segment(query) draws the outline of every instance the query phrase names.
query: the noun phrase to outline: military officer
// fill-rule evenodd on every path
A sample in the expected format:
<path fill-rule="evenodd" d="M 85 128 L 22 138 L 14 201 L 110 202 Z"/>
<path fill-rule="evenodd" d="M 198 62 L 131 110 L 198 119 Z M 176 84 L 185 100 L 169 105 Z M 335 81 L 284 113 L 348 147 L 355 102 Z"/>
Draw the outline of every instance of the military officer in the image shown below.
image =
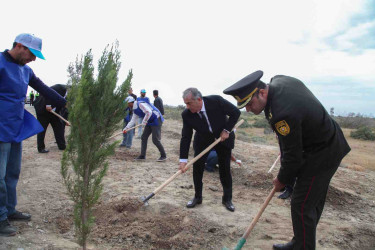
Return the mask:
<path fill-rule="evenodd" d="M 344 156 L 349 152 L 350 148 L 339 126 L 330 116 L 319 101 L 307 87 L 299 80 L 290 76 L 278 75 L 273 77 L 268 85 L 260 80 L 263 75 L 263 71 L 256 71 L 224 90 L 225 94 L 232 95 L 237 101 L 238 109 L 245 108 L 247 112 L 252 112 L 257 115 L 264 111 L 265 116 L 272 128 L 278 135 L 281 152 L 281 167 L 277 176 L 273 181 L 274 186 L 278 192 L 286 185 L 291 184 L 296 177 L 296 181 L 291 200 L 291 210 L 294 236 L 291 241 L 285 244 L 274 244 L 273 249 L 315 249 L 316 239 L 316 228 L 322 213 L 330 181 Z"/>

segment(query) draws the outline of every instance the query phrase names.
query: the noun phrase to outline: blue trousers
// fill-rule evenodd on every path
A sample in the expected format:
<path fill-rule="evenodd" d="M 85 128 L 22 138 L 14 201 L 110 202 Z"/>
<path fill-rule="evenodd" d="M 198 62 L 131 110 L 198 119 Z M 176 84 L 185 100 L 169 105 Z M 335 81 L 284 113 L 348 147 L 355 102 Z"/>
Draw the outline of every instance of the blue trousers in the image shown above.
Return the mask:
<path fill-rule="evenodd" d="M 9 214 L 13 214 L 15 212 L 15 208 L 17 204 L 17 199 L 16 188 L 18 181 L 20 173 L 21 168 L 22 150 L 22 142 L 18 143 L 12 143 L 0 142 L 0 221 L 6 220 Z"/>
<path fill-rule="evenodd" d="M 124 145 L 128 148 L 131 148 L 132 144 L 133 137 L 135 133 L 135 131 L 133 130 L 129 131 L 128 133 L 124 134 L 123 133 L 123 138 L 122 145 Z M 124 121 L 124 127 L 122 128 L 125 128 L 128 123 Z"/>
<path fill-rule="evenodd" d="M 215 150 L 211 150 L 208 155 L 206 162 L 206 170 L 210 171 L 214 171 L 215 168 L 218 163 L 218 158 L 217 154 Z"/>

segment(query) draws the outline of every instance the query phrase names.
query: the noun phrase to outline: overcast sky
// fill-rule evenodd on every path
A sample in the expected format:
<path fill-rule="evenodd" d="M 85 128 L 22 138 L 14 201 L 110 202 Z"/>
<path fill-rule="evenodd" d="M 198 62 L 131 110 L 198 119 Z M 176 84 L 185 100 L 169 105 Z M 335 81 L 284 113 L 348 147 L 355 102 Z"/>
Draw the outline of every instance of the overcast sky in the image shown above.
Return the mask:
<path fill-rule="evenodd" d="M 198 87 L 203 95 L 218 94 L 234 103 L 233 97 L 222 94 L 224 89 L 249 74 L 257 70 L 264 70 L 263 82 L 268 82 L 275 75 L 289 75 L 300 79 L 308 86 L 328 110 L 334 106 L 335 113 L 344 115 L 352 112 L 375 116 L 375 0 L 326 0 L 225 1 L 217 0 L 211 1 L 199 0 L 180 1 L 176 0 L 122 1 L 43 1 L 37 0 L 29 1 L 10 1 L 6 0 L 1 3 L 0 21 L 2 28 L 0 43 L 0 50 L 9 49 L 18 33 L 32 33 L 43 39 L 43 53 L 47 61 L 37 60 L 29 64 L 36 74 L 40 78 L 48 85 L 67 82 L 67 66 L 79 55 L 85 54 L 89 49 L 93 49 L 95 63 L 98 60 L 105 46 L 119 40 L 122 66 L 119 76 L 121 83 L 126 77 L 130 68 L 134 71 L 133 86 L 135 94 L 139 95 L 140 89 L 145 88 L 150 98 L 154 89 L 158 89 L 165 104 L 174 105 L 182 104 L 182 91 L 189 87 Z"/>

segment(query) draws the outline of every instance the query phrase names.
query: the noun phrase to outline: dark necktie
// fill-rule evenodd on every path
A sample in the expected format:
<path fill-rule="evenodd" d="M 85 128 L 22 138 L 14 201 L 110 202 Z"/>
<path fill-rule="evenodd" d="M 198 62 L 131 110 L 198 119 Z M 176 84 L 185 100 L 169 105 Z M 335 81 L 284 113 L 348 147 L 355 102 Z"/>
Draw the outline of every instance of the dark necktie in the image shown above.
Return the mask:
<path fill-rule="evenodd" d="M 209 130 L 209 128 L 206 117 L 205 116 L 203 111 L 201 111 L 199 112 L 200 116 L 201 120 L 202 120 L 203 126 L 205 129 Z"/>

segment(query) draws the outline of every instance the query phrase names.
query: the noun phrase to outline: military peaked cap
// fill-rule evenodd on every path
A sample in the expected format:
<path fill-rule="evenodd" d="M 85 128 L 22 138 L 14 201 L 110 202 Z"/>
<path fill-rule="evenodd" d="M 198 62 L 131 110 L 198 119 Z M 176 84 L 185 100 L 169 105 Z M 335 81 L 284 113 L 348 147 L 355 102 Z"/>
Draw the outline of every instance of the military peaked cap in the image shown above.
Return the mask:
<path fill-rule="evenodd" d="M 240 109 L 246 106 L 246 105 L 251 99 L 253 95 L 258 89 L 258 83 L 260 79 L 263 75 L 263 71 L 257 70 L 259 71 L 253 72 L 255 73 L 250 74 L 234 84 L 223 91 L 224 94 L 232 95 L 237 101 L 237 107 Z"/>

